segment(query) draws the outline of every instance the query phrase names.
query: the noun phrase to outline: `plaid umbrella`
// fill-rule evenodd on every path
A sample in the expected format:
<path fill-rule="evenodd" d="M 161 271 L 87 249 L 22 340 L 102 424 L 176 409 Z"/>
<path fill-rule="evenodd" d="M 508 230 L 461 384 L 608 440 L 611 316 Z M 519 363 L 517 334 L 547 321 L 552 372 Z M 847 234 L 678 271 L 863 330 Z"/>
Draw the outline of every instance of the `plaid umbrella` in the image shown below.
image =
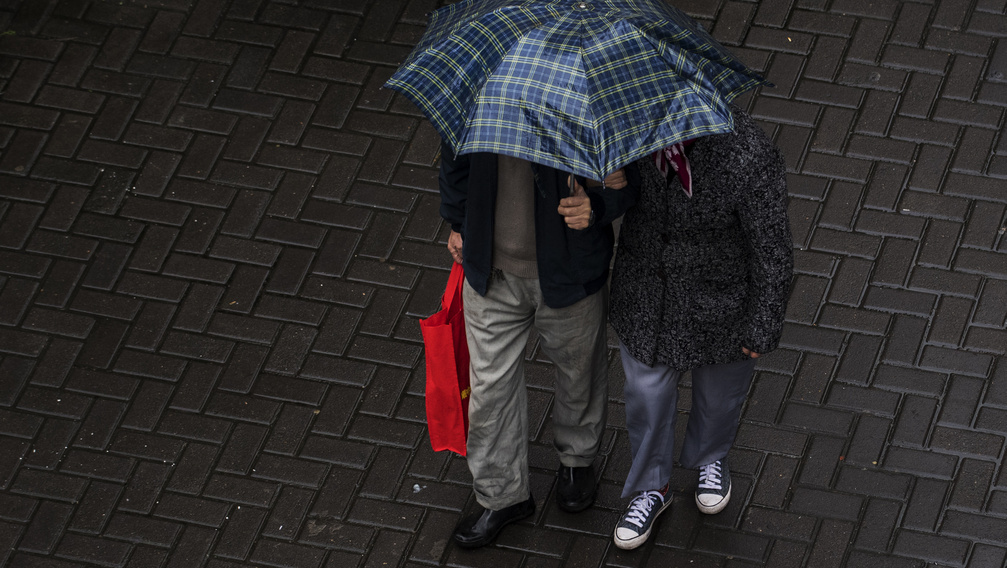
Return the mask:
<path fill-rule="evenodd" d="M 766 81 L 740 63 L 692 19 L 660 0 L 463 0 L 434 11 L 424 37 L 386 84 L 414 101 L 456 153 L 490 152 L 514 156 L 598 180 L 631 161 L 679 141 L 732 130 L 734 124 L 728 103 L 737 95 Z"/>

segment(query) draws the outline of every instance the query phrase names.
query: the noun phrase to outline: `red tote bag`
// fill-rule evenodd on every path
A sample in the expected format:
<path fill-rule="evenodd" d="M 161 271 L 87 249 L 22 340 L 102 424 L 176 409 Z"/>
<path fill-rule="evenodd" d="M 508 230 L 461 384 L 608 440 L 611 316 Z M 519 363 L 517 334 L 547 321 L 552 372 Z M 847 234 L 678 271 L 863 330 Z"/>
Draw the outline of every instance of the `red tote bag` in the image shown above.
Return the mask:
<path fill-rule="evenodd" d="M 462 291 L 464 276 L 462 265 L 454 262 L 442 301 L 442 309 L 429 317 L 420 321 L 426 356 L 426 390 L 425 394 L 428 429 L 433 451 L 449 450 L 465 456 L 468 425 L 469 359 L 462 303 Z"/>

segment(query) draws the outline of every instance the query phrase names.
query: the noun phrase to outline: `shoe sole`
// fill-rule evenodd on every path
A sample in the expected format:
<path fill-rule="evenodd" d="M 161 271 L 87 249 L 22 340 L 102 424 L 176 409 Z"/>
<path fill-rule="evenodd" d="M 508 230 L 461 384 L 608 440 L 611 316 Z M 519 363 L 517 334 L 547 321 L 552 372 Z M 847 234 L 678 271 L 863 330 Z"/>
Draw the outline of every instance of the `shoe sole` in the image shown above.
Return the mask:
<path fill-rule="evenodd" d="M 656 512 L 649 528 L 646 532 L 631 539 L 623 540 L 617 536 L 618 526 L 613 532 L 613 540 L 616 547 L 625 550 L 632 550 L 644 544 L 648 539 L 653 530 L 659 516 L 671 505 L 670 494 L 669 495 L 669 500 Z"/>
<path fill-rule="evenodd" d="M 701 503 L 697 494 L 695 498 L 695 501 L 698 508 L 702 513 L 710 515 L 719 513 L 728 505 L 733 487 L 729 487 L 727 494 L 718 504 L 711 506 L 706 506 Z"/>
<path fill-rule="evenodd" d="M 502 531 L 508 525 L 521 521 L 534 515 L 535 511 L 534 508 L 526 514 L 509 520 L 500 525 L 500 527 L 492 534 L 486 538 L 479 541 L 466 542 L 458 540 L 452 536 L 452 540 L 456 546 L 466 549 L 473 549 L 485 546 L 491 543 Z"/>
<path fill-rule="evenodd" d="M 581 512 L 589 508 L 595 502 L 596 495 L 592 495 L 590 498 L 582 502 L 571 505 L 562 503 L 558 500 L 556 501 L 558 508 L 567 513 L 576 513 Z"/>

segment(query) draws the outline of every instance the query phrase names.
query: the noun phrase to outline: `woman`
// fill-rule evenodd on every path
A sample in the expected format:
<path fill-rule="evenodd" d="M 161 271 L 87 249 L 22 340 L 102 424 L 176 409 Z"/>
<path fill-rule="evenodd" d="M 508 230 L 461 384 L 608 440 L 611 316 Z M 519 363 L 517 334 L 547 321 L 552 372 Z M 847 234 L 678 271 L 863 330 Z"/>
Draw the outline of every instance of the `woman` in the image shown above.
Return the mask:
<path fill-rule="evenodd" d="M 632 465 L 623 490 L 623 497 L 635 495 L 613 533 L 616 546 L 630 550 L 646 542 L 656 517 L 670 505 L 669 484 L 673 463 L 678 379 L 691 369 L 693 402 L 680 459 L 681 466 L 700 470 L 695 502 L 702 513 L 715 514 L 727 506 L 731 492 L 731 479 L 726 457 L 736 435 L 742 406 L 754 374 L 755 358 L 774 349 L 779 342 L 793 266 L 792 242 L 787 215 L 786 170 L 780 152 L 749 115 L 734 108 L 735 131 L 701 138 L 640 161 L 642 182 L 639 200 L 626 214 L 621 229 L 612 283 L 611 322 L 619 337 L 626 382 L 625 391 L 627 425 L 632 451 Z"/>

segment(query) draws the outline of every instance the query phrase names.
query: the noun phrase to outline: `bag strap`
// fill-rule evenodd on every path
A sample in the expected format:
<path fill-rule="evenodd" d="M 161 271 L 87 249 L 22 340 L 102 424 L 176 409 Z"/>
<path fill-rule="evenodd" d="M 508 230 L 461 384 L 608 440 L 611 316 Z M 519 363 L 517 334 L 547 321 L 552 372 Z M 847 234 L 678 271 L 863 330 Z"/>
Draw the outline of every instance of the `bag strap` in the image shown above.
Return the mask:
<path fill-rule="evenodd" d="M 461 293 L 464 282 L 464 272 L 462 263 L 453 263 L 452 269 L 450 273 L 448 282 L 442 300 L 442 309 L 446 310 L 451 308 L 456 298 L 460 309 L 461 305 Z"/>

